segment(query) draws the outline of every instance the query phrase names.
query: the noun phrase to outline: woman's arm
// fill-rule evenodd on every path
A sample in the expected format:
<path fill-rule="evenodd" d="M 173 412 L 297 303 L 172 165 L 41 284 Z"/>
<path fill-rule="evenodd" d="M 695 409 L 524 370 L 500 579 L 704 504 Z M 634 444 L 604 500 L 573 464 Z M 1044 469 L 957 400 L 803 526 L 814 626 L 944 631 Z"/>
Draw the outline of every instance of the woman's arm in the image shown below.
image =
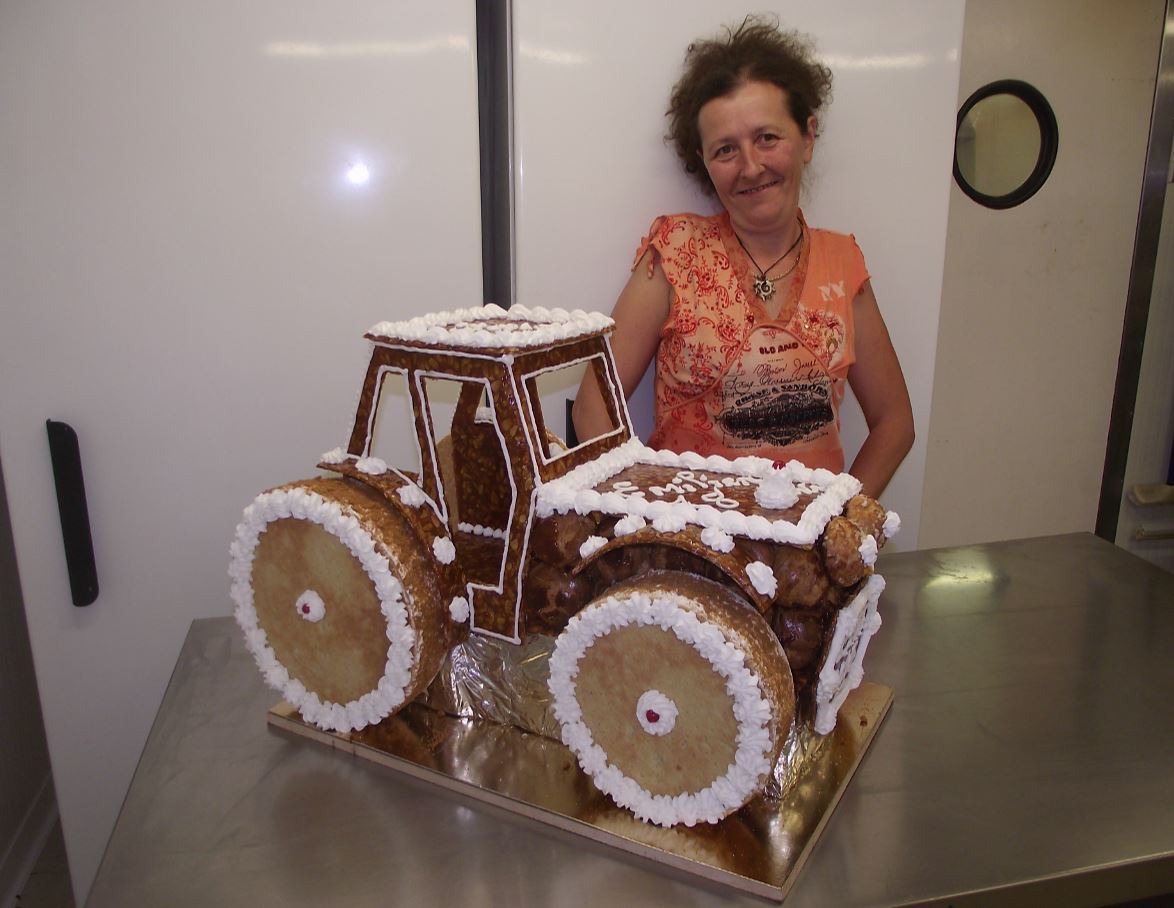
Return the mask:
<path fill-rule="evenodd" d="M 864 494 L 874 498 L 879 497 L 914 442 L 914 423 L 908 391 L 902 371 L 870 283 L 866 281 L 854 301 L 856 362 L 849 369 L 848 380 L 862 408 L 869 430 L 868 436 L 849 471 L 862 482 Z"/>
<path fill-rule="evenodd" d="M 611 342 L 624 397 L 629 397 L 639 383 L 656 353 L 662 328 L 670 313 L 671 288 L 659 264 L 649 269 L 656 253 L 650 248 L 636 265 L 612 312 L 616 325 Z M 579 440 L 586 440 L 605 433 L 613 428 L 592 370 L 588 369 L 578 391 L 572 411 L 572 418 Z"/>

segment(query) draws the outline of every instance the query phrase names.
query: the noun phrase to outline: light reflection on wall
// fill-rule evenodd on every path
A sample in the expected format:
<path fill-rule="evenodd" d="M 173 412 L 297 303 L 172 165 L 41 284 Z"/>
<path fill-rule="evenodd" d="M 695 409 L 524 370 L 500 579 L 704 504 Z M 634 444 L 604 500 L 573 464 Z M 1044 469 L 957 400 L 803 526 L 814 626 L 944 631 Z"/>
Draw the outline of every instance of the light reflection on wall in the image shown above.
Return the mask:
<path fill-rule="evenodd" d="M 457 35 L 414 41 L 362 41 L 333 43 L 329 44 L 309 41 L 280 41 L 267 43 L 263 53 L 267 56 L 306 59 L 317 59 L 419 55 L 448 50 L 468 52 L 471 46 L 468 37 Z"/>
<path fill-rule="evenodd" d="M 550 48 L 538 47 L 520 41 L 519 50 L 521 55 L 543 62 L 564 65 L 581 65 L 589 62 L 587 55 L 579 52 L 557 50 Z"/>
<path fill-rule="evenodd" d="M 821 61 L 834 71 L 843 70 L 911 69 L 929 67 L 942 61 L 949 62 L 957 61 L 958 53 L 957 49 L 952 49 L 941 58 L 934 55 L 917 53 L 890 55 L 861 56 L 846 54 L 829 54 L 820 56 Z"/>
<path fill-rule="evenodd" d="M 345 177 L 346 181 L 352 185 L 357 186 L 362 186 L 369 182 L 371 174 L 367 165 L 362 160 L 357 160 L 346 170 Z"/>

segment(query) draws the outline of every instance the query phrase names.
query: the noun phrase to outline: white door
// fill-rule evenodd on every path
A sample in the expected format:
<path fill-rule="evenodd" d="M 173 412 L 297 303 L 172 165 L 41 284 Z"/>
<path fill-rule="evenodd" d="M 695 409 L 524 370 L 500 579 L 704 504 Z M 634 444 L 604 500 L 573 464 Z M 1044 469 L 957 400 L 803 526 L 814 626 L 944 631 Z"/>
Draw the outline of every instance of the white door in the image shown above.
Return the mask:
<path fill-rule="evenodd" d="M 733 0 L 683 0 L 671 3 L 630 3 L 619 0 L 554 4 L 536 0 L 513 0 L 517 297 L 518 303 L 609 311 L 626 279 L 636 245 L 658 213 L 714 210 L 683 173 L 665 142 L 664 111 L 689 41 L 741 22 L 749 7 Z M 855 234 L 866 257 L 874 287 L 908 380 L 918 432 L 918 441 L 885 493 L 885 504 L 901 514 L 904 526 L 894 548 L 916 548 L 943 269 L 963 14 L 963 0 L 894 0 L 880 5 L 850 0 L 778 0 L 752 9 L 776 13 L 784 26 L 810 34 L 834 75 L 833 100 L 824 117 L 802 204 L 810 224 Z M 844 442 L 849 460 L 867 434 L 862 415 L 852 401 L 844 410 Z M 651 424 L 651 386 L 647 379 L 632 401 L 633 421 L 645 439 Z"/>
<path fill-rule="evenodd" d="M 1030 83 L 1048 99 L 1057 119 L 1059 140 L 1056 164 L 1044 186 L 1023 204 L 1002 211 L 985 208 L 953 189 L 934 394 L 921 526 L 923 547 L 931 547 L 1094 530 L 1096 520 L 1129 281 L 1165 0 L 1033 0 L 984 0 L 967 5 L 959 105 L 981 86 L 1010 77 Z"/>
<path fill-rule="evenodd" d="M 360 335 L 373 323 L 443 307 L 479 304 L 481 295 L 474 1 L 171 3 L 46 1 L 3 4 L 0 19 L 0 440 L 23 592 L 75 894 L 84 900 L 190 621 L 228 613 L 227 547 L 242 507 L 264 487 L 312 473 L 320 453 L 344 442 L 367 348 Z M 72 606 L 44 429 L 47 418 L 69 422 L 79 434 L 100 588 L 98 600 L 86 609 Z"/>

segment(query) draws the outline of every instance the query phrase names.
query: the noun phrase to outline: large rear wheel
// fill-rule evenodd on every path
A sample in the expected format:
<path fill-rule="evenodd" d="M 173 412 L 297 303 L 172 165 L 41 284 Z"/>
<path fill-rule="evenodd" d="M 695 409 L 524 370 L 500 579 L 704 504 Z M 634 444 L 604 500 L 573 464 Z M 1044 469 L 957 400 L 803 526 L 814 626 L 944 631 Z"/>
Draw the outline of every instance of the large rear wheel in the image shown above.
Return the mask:
<path fill-rule="evenodd" d="M 246 510 L 232 547 L 232 595 L 247 644 L 269 684 L 300 711 L 305 720 L 327 730 L 346 732 L 379 722 L 416 697 L 432 681 L 445 653 L 441 596 L 430 554 L 407 524 L 372 489 L 343 479 L 310 479 L 262 493 Z"/>
<path fill-rule="evenodd" d="M 575 752 L 583 769 L 608 796 L 640 817 L 663 826 L 718 821 L 742 806 L 762 788 L 779 755 L 794 716 L 794 691 L 788 663 L 779 642 L 761 616 L 734 591 L 717 583 L 679 572 L 652 572 L 618 585 L 577 614 L 559 637 L 550 661 L 550 684 L 564 742 Z"/>

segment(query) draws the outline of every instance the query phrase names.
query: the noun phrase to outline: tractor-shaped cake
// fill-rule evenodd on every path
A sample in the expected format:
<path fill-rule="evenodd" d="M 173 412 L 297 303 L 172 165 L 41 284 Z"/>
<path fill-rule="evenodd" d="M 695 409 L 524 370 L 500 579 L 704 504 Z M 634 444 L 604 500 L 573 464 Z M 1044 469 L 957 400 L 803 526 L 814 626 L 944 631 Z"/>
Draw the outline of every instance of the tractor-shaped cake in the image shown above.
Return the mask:
<path fill-rule="evenodd" d="M 246 509 L 232 548 L 232 589 L 237 619 L 265 678 L 309 723 L 340 734 L 380 723 L 424 692 L 452 648 L 472 633 L 520 644 L 536 633 L 555 636 L 548 681 L 563 739 L 597 787 L 641 818 L 663 825 L 717 821 L 745 804 L 765 783 L 794 721 L 812 724 L 819 735 L 831 732 L 844 697 L 860 682 L 863 651 L 880 622 L 876 606 L 884 581 L 872 571 L 878 547 L 897 529 L 897 517 L 862 495 L 854 477 L 751 457 L 730 459 L 652 450 L 635 439 L 610 350 L 611 319 L 598 314 L 489 306 L 376 325 L 367 335 L 373 346 L 348 444 L 324 455 L 319 467 L 335 476 L 300 480 L 263 493 Z M 568 445 L 553 435 L 543 383 L 566 370 L 592 369 L 610 415 L 611 431 Z M 419 445 L 416 467 L 398 470 L 379 457 L 373 440 L 399 432 Z M 436 425 L 446 413 L 452 419 L 446 435 Z"/>

